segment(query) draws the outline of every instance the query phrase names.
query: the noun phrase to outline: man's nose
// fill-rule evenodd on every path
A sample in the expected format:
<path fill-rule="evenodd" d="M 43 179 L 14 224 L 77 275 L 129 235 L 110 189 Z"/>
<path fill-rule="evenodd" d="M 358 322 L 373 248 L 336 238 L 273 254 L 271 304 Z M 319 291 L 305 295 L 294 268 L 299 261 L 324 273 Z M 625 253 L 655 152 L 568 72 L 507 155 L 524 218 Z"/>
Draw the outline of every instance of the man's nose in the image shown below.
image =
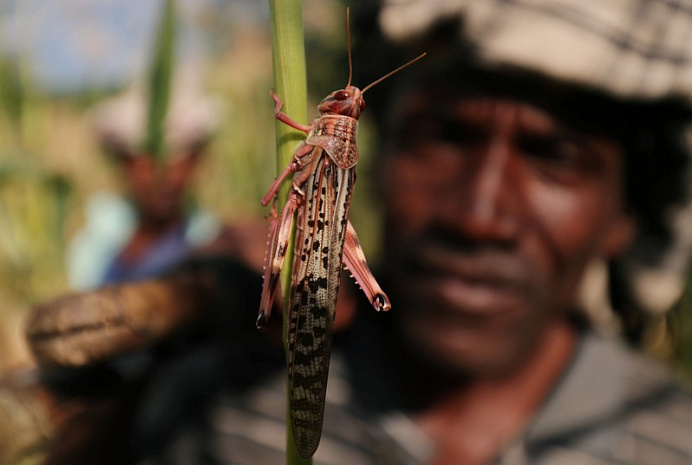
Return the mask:
<path fill-rule="evenodd" d="M 445 222 L 447 227 L 453 227 L 469 239 L 482 241 L 509 242 L 513 240 L 518 230 L 521 204 L 521 195 L 511 153 L 512 147 L 511 142 L 508 138 L 499 136 L 490 139 L 467 155 L 467 162 L 461 171 L 454 186 L 450 186 L 450 191 L 440 206 L 441 219 Z"/>

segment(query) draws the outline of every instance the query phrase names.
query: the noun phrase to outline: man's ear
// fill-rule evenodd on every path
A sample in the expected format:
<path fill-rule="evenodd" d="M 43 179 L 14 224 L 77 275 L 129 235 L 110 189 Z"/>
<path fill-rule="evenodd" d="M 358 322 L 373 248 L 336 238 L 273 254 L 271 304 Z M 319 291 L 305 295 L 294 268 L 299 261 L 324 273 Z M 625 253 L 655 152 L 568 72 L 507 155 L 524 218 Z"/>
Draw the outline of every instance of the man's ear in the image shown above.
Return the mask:
<path fill-rule="evenodd" d="M 609 227 L 604 236 L 602 243 L 602 250 L 606 258 L 611 259 L 621 255 L 628 247 L 634 238 L 637 229 L 634 215 L 629 212 L 622 212 L 613 218 Z"/>

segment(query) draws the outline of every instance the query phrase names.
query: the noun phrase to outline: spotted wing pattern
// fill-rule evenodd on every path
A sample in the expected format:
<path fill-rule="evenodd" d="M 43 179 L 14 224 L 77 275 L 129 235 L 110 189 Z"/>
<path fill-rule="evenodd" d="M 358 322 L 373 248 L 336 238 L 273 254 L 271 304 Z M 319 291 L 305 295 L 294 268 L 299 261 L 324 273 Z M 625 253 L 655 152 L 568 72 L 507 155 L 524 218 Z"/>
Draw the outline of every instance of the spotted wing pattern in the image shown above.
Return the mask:
<path fill-rule="evenodd" d="M 340 270 L 342 266 L 342 256 L 355 173 L 353 169 L 340 169 L 324 152 L 304 186 L 306 193 L 304 209 L 299 212 L 293 275 L 301 278 L 292 287 L 288 334 L 289 348 L 288 355 L 289 403 L 292 419 L 292 429 L 299 454 L 304 458 L 312 456 L 317 448 L 321 435 L 325 399 Z"/>

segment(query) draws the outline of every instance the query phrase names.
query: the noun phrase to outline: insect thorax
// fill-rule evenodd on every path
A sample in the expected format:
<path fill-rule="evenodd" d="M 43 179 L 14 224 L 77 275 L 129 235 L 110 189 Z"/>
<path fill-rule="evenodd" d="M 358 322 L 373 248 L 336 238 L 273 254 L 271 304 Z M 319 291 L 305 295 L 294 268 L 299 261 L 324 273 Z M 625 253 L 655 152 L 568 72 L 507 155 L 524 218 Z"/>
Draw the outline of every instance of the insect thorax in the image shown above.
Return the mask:
<path fill-rule="evenodd" d="M 306 143 L 323 148 L 329 155 L 336 165 L 343 169 L 350 169 L 357 163 L 359 155 L 356 139 L 357 120 L 347 116 L 330 114 L 321 116 L 314 121 L 312 128 L 306 140 Z"/>

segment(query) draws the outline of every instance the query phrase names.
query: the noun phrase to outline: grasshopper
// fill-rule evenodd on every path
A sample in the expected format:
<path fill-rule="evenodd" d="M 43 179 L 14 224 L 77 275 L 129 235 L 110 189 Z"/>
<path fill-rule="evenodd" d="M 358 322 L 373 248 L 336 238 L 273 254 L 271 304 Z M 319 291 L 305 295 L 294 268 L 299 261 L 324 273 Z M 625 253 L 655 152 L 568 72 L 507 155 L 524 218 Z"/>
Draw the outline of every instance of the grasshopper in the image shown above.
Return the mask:
<path fill-rule="evenodd" d="M 292 187 L 279 219 L 273 207 L 265 265 L 263 288 L 257 325 L 261 329 L 267 326 L 295 216 L 297 224 L 288 324 L 288 378 L 289 406 L 293 435 L 299 455 L 303 458 L 312 457 L 318 446 L 321 435 L 336 302 L 342 263 L 346 266 L 375 309 L 388 312 L 392 305 L 370 271 L 355 231 L 348 218 L 355 178 L 355 167 L 359 156 L 356 134 L 358 120 L 365 106 L 363 95 L 368 89 L 424 56 L 423 54 L 368 85 L 363 90 L 351 85 L 351 62 L 349 41 L 349 79 L 345 88 L 332 92 L 317 106 L 320 114 L 310 125 L 301 125 L 282 112 L 282 102 L 274 92 L 269 92 L 275 103 L 274 115 L 279 121 L 307 134 L 307 138 L 299 144 L 290 163 L 271 185 L 261 202 L 265 207 L 274 199 L 282 183 L 292 174 Z"/>

